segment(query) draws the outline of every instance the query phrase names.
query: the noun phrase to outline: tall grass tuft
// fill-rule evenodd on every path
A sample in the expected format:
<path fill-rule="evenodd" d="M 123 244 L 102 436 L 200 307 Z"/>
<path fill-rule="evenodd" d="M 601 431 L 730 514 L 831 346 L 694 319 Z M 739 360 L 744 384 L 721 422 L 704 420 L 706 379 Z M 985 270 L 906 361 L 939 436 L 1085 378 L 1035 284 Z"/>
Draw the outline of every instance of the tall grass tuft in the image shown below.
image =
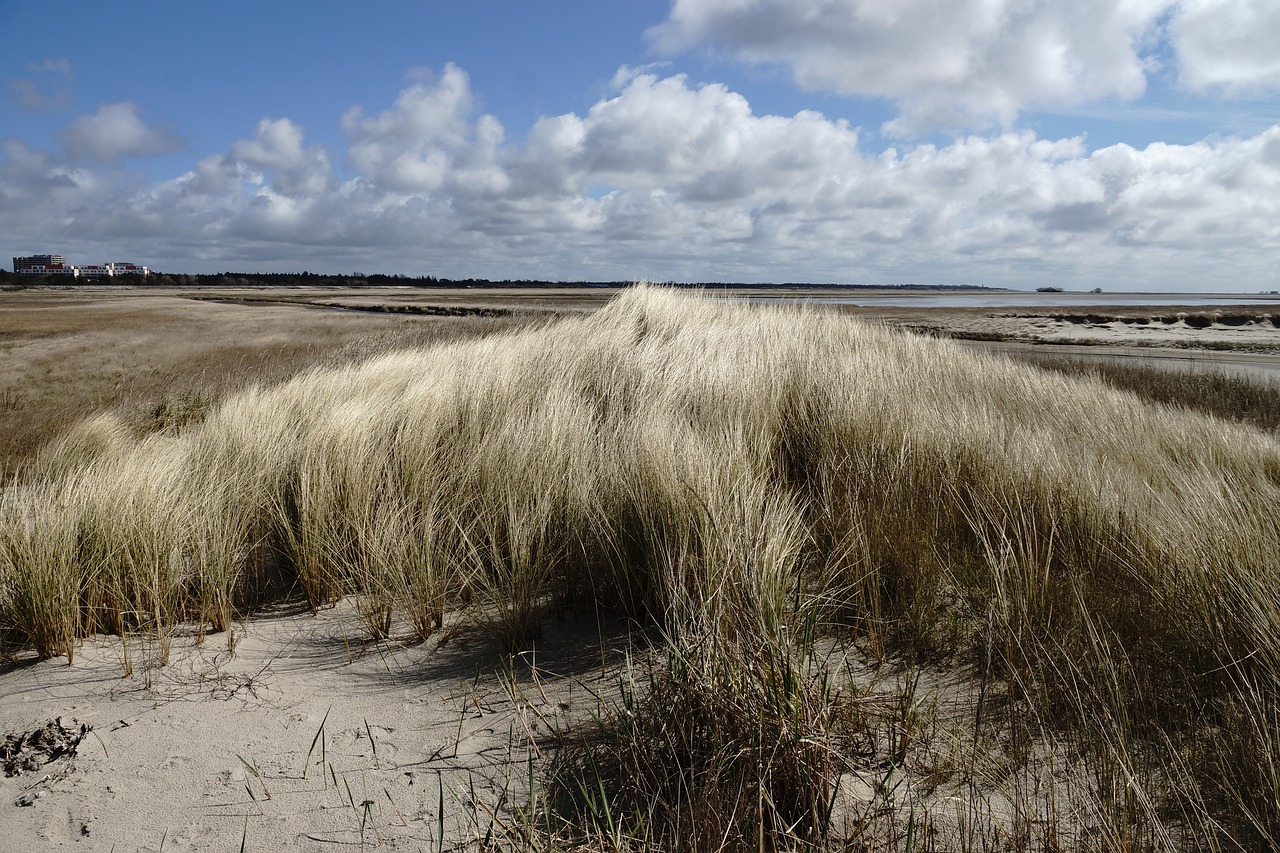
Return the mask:
<path fill-rule="evenodd" d="M 2 504 L 4 527 L 0 566 L 0 603 L 4 608 L 0 624 L 25 638 L 43 659 L 65 654 L 69 664 L 74 660 L 75 641 L 82 631 L 79 603 L 82 578 L 88 568 L 76 560 L 78 519 L 69 511 L 73 504 L 68 493 L 71 487 L 65 487 L 61 493 L 49 489 L 24 501 L 6 500 Z"/>

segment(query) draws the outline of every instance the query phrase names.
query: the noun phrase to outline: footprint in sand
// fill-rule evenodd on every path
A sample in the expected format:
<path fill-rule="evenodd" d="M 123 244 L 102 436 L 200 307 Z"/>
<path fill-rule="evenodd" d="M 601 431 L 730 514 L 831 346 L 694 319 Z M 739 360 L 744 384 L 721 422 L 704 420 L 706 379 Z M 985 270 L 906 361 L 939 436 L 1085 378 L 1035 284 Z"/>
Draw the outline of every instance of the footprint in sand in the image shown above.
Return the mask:
<path fill-rule="evenodd" d="M 400 751 L 391 738 L 396 729 L 392 727 L 369 725 L 351 729 L 346 729 L 335 733 L 329 741 L 329 748 L 344 751 L 372 759 L 376 756 L 380 764 L 390 762 Z"/>
<path fill-rule="evenodd" d="M 199 843 L 213 835 L 213 831 L 207 826 L 200 824 L 190 824 L 177 830 L 170 835 L 169 839 L 178 849 L 199 847 L 205 847 Z"/>
<path fill-rule="evenodd" d="M 357 730 L 356 742 L 364 742 L 362 746 L 365 756 L 376 759 L 381 763 L 393 762 L 399 750 L 390 737 L 396 730 L 392 727 L 373 725 Z"/>

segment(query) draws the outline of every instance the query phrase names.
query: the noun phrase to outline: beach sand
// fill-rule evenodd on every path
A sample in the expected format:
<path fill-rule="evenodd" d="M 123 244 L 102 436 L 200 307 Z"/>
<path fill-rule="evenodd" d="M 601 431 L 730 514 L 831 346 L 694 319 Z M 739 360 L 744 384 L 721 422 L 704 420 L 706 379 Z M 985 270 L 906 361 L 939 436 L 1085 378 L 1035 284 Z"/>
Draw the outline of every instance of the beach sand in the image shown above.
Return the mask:
<path fill-rule="evenodd" d="M 597 628 L 551 617 L 537 650 L 511 659 L 481 632 L 442 633 L 425 643 L 362 642 L 358 616 L 349 601 L 317 614 L 284 608 L 235 625 L 235 653 L 228 653 L 225 635 L 171 639 L 167 666 L 154 666 L 160 647 L 154 640 L 130 640 L 131 676 L 124 676 L 124 649 L 118 637 L 95 637 L 80 644 L 71 667 L 64 658 L 23 663 L 0 675 L 0 734 L 29 733 L 57 719 L 68 732 L 90 727 L 71 755 L 52 759 L 34 750 L 31 769 L 0 780 L 0 850 L 203 851 L 249 850 L 436 849 L 459 846 L 498 832 L 528 795 L 531 766 L 541 760 L 536 741 L 597 709 L 596 693 L 611 688 Z"/>

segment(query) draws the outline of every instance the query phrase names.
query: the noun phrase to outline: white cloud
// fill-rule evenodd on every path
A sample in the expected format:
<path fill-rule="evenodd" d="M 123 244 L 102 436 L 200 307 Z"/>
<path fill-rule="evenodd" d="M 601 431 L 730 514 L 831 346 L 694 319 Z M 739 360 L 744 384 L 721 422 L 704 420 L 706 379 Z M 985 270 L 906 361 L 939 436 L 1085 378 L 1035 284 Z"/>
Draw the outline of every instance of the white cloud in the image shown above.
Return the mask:
<path fill-rule="evenodd" d="M 259 122 L 253 139 L 236 141 L 230 148 L 230 157 L 257 167 L 267 169 L 290 169 L 302 164 L 307 158 L 302 145 L 303 133 L 302 128 L 286 118 L 274 120 L 264 118 Z"/>
<path fill-rule="evenodd" d="M 653 43 L 661 50 L 673 52 L 706 46 L 745 63 L 780 66 L 803 87 L 851 95 L 889 98 L 899 103 L 903 113 L 889 130 L 908 134 L 937 128 L 1011 124 L 1021 111 L 1036 107 L 1061 107 L 1104 98 L 1132 99 L 1143 93 L 1146 82 L 1142 40 L 1169 4 L 1168 0 L 1075 0 L 1069 3 L 1046 0 L 959 0 L 941 3 L 932 0 L 771 0 L 676 0 L 667 21 L 649 31 Z"/>
<path fill-rule="evenodd" d="M 449 63 L 439 76 L 415 74 L 422 79 L 402 91 L 391 108 L 375 116 L 365 117 L 362 108 L 354 107 L 343 116 L 343 124 L 352 138 L 347 155 L 354 167 L 386 190 L 409 192 L 437 191 L 452 183 L 497 191 L 505 187 L 508 178 L 496 164 L 497 152 L 504 140 L 501 125 L 493 117 L 483 116 L 475 123 L 470 122 L 475 106 L 467 73 Z"/>
<path fill-rule="evenodd" d="M 907 137 L 936 130 L 1012 126 L 1021 114 L 1038 109 L 1063 109 L 1100 102 L 1131 102 L 1143 95 L 1150 77 L 1167 72 L 1157 58 L 1166 46 L 1176 65 L 1176 84 L 1200 95 L 1246 96 L 1280 91 L 1280 5 L 1271 0 L 958 0 L 943 3 L 925 0 L 675 0 L 667 20 L 648 31 L 653 46 L 667 54 L 700 49 L 749 65 L 779 68 L 802 87 L 853 96 L 888 99 L 898 107 L 899 115 L 885 126 L 886 132 Z"/>
<path fill-rule="evenodd" d="M 49 154 L 31 147 L 19 140 L 12 138 L 0 139 L 0 203 L 0 210 L 20 211 L 25 206 L 39 205 L 54 197 L 68 191 L 74 192 L 78 185 L 75 171 Z"/>
<path fill-rule="evenodd" d="M 348 150 L 331 153 L 307 141 L 300 126 L 286 118 L 263 119 L 249 136 L 197 161 L 186 174 L 148 188 L 109 161 L 92 169 L 10 139 L 0 143 L 0 233 L 42 244 L 107 241 L 161 267 L 183 270 L 204 255 L 254 260 L 254 268 L 362 269 L 457 276 L 719 280 L 965 281 L 996 284 L 1078 281 L 1091 285 L 1195 288 L 1215 274 L 1244 289 L 1271 289 L 1280 245 L 1280 125 L 1248 138 L 1213 139 L 1191 145 L 1110 146 L 1090 152 L 1081 138 L 1046 140 L 1026 130 L 967 136 L 945 145 L 908 144 L 878 152 L 867 151 L 857 129 L 809 110 L 790 116 L 757 115 L 743 96 L 719 84 L 695 86 L 682 76 L 628 75 L 623 89 L 583 113 L 544 117 L 515 145 L 493 116 L 477 115 L 466 74 L 450 66 L 436 79 L 411 82 L 388 109 L 368 117 L 357 107 L 347 113 Z M 340 180 L 329 164 L 345 156 L 353 174 Z"/>
<path fill-rule="evenodd" d="M 1170 37 L 1178 55 L 1181 81 L 1194 91 L 1220 90 L 1230 95 L 1258 93 L 1280 89 L 1280 5 L 1272 0 L 1182 0 L 1170 21 Z"/>
<path fill-rule="evenodd" d="M 257 170 L 273 172 L 272 190 L 282 196 L 293 197 L 321 193 L 329 188 L 333 179 L 332 170 L 327 154 L 318 146 L 303 146 L 303 128 L 286 118 L 274 120 L 264 118 L 258 123 L 253 139 L 234 142 L 222 164 L 223 169 L 238 174 Z"/>
<path fill-rule="evenodd" d="M 754 115 L 746 98 L 715 83 L 691 89 L 684 75 L 661 78 L 646 74 L 635 76 L 616 97 L 596 103 L 583 118 L 570 114 L 542 120 L 532 130 L 523 160 L 520 186 L 584 193 L 591 184 L 625 190 L 663 190 L 686 200 L 716 204 L 749 200 L 783 188 L 790 192 L 812 180 L 823 181 L 858 166 L 858 133 L 843 121 L 831 122 L 817 112 L 804 111 L 791 118 Z"/>
<path fill-rule="evenodd" d="M 636 66 L 624 64 L 618 68 L 610 82 L 610 89 L 614 92 L 620 92 L 639 76 L 644 75 L 658 75 L 661 71 L 670 66 L 670 62 L 662 61 Z"/>
<path fill-rule="evenodd" d="M 114 163 L 123 158 L 139 157 L 170 152 L 182 147 L 181 139 L 165 128 L 146 124 L 139 116 L 137 105 L 130 101 L 114 104 L 104 104 L 93 114 L 77 118 L 62 131 L 60 137 L 68 152 L 74 159 L 85 159 L 102 164 Z"/>

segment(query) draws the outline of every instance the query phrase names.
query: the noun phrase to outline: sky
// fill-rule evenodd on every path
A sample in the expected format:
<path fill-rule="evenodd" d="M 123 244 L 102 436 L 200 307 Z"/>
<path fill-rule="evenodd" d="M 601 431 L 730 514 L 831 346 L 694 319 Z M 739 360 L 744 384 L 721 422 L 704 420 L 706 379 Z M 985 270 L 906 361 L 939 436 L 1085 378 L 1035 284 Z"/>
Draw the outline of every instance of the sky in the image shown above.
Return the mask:
<path fill-rule="evenodd" d="M 79 265 L 124 259 L 172 273 L 303 271 L 501 279 L 972 284 L 998 287 L 1239 292 L 1280 289 L 1280 2 L 1265 0 L 553 0 L 513 2 L 406 0 L 184 3 L 137 0 L 0 0 L 0 266 L 17 254 L 56 253 Z"/>

